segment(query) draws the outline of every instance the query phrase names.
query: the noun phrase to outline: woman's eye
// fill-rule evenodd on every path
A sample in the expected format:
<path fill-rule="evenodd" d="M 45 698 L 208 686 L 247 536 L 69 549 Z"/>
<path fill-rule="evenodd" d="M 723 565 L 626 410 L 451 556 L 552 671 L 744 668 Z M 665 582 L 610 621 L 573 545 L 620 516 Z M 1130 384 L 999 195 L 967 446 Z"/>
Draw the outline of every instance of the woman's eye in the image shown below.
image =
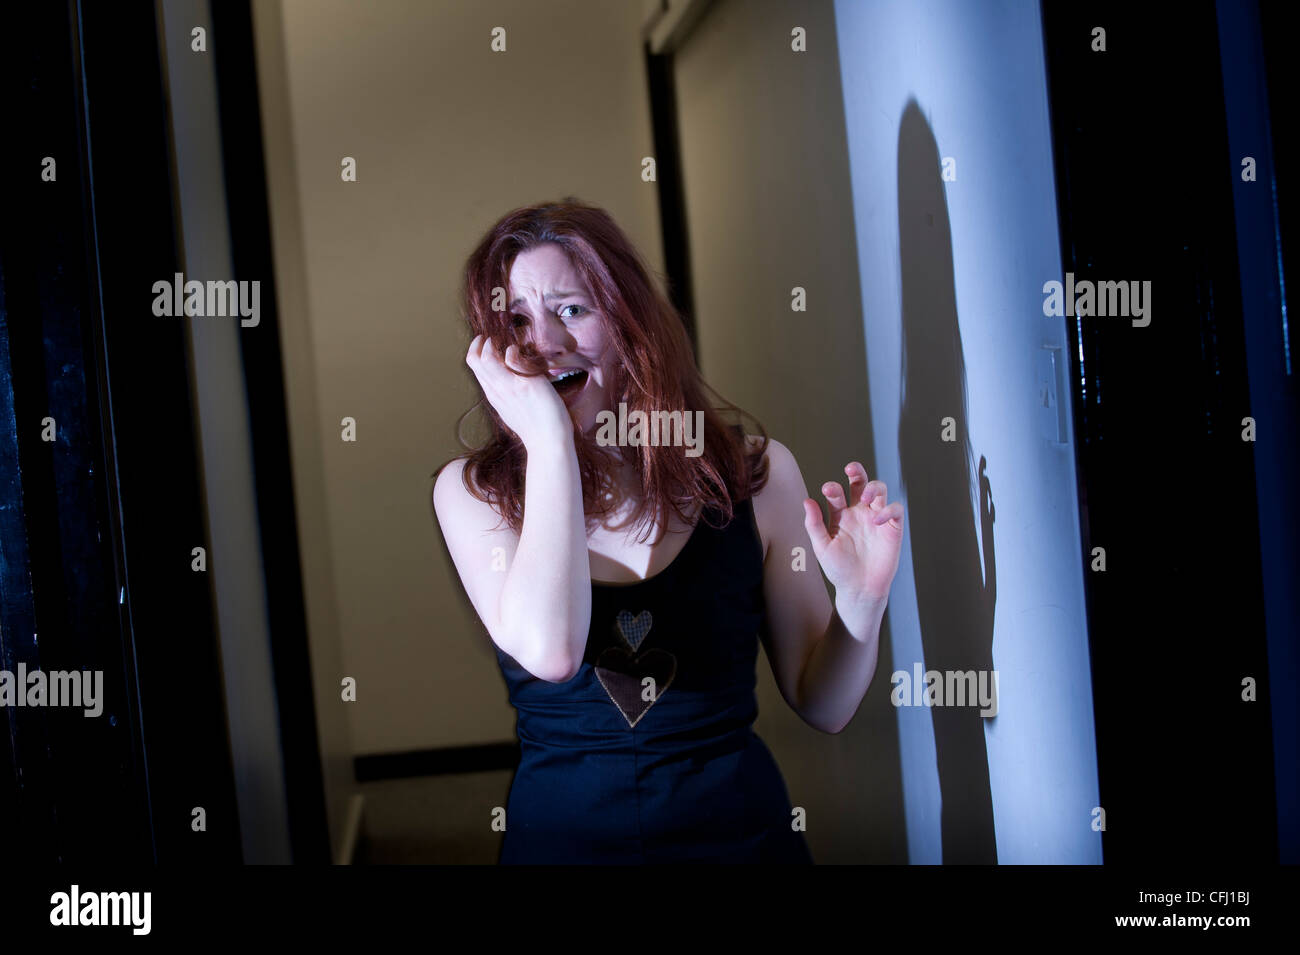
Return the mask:
<path fill-rule="evenodd" d="M 572 304 L 561 308 L 560 312 L 562 318 L 574 318 L 586 312 L 586 310 L 582 305 Z M 574 314 L 566 315 L 563 313 L 569 309 L 575 309 L 580 310 Z"/>
<path fill-rule="evenodd" d="M 522 315 L 516 314 L 512 316 L 512 323 L 515 328 L 522 327 L 528 323 L 528 318 Z"/>

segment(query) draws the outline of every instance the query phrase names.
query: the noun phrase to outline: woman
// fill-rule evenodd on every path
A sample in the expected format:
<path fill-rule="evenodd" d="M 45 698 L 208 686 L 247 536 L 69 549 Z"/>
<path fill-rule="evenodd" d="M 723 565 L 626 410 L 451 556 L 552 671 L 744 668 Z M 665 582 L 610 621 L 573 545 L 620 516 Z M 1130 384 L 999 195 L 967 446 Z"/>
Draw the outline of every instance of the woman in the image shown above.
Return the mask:
<path fill-rule="evenodd" d="M 509 794 L 502 863 L 812 862 L 774 759 L 751 729 L 756 715 L 755 668 L 760 638 L 784 700 L 812 727 L 837 734 L 852 718 L 875 671 L 880 623 L 898 562 L 903 511 L 856 461 L 848 465 L 849 497 L 834 481 L 823 486 L 831 520 L 826 526 L 790 452 L 776 441 L 727 426 L 705 394 L 682 320 L 651 282 L 639 254 L 605 211 L 570 200 L 512 211 L 491 229 L 465 265 L 465 307 L 473 338 L 465 359 L 480 385 L 492 431 L 486 444 L 441 468 L 432 494 L 435 512 L 464 587 L 493 641 L 516 715 L 522 757 Z M 805 563 L 810 549 L 836 590 L 833 608 L 819 575 Z M 664 424 L 649 433 L 632 425 L 637 411 Z"/>

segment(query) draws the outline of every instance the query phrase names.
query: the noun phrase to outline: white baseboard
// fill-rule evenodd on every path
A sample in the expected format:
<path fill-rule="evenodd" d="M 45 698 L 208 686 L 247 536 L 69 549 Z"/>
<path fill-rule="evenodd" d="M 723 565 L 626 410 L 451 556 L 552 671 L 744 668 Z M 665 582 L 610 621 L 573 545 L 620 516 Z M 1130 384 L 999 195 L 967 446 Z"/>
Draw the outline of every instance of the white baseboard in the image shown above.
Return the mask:
<path fill-rule="evenodd" d="M 364 796 L 360 793 L 353 793 L 349 799 L 343 835 L 336 864 L 349 865 L 354 863 L 358 844 L 360 839 L 363 820 L 364 804 Z"/>

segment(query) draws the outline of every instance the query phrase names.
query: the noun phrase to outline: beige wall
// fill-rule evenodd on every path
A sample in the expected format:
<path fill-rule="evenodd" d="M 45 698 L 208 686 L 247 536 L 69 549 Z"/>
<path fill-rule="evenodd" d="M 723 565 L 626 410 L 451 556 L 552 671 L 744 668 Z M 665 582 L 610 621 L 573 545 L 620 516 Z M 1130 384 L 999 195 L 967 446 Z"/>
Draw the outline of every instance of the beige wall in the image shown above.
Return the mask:
<path fill-rule="evenodd" d="M 286 367 L 313 641 L 336 627 L 342 652 L 316 667 L 322 707 L 329 706 L 344 675 L 357 679 L 357 702 L 344 704 L 351 747 L 358 755 L 512 739 L 514 719 L 496 663 L 449 562 L 429 504 L 432 471 L 458 451 L 453 425 L 476 398 L 463 357 L 469 340 L 458 317 L 459 271 L 472 247 L 495 219 L 515 206 L 571 194 L 606 207 L 658 270 L 662 268 L 655 185 L 640 181 L 640 159 L 653 153 L 640 33 L 647 4 L 596 0 L 473 2 L 314 0 L 257 0 L 256 9 L 280 306 L 286 330 Z M 358 182 L 341 182 L 340 161 L 347 155 L 357 160 Z M 340 419 L 356 418 L 357 443 L 341 441 Z M 491 52 L 491 30 L 505 27 L 507 52 Z"/>
<path fill-rule="evenodd" d="M 797 457 L 811 497 L 824 504 L 819 486 L 829 480 L 845 481 L 844 464 L 858 459 L 875 478 L 864 357 L 863 327 L 848 157 L 833 8 L 830 0 L 794 4 L 772 0 L 717 0 L 677 53 L 675 70 L 695 305 L 702 372 L 713 387 L 753 415 Z M 906 861 L 895 712 L 889 701 L 891 663 L 886 629 L 876 678 L 855 720 L 841 735 L 829 736 L 809 728 L 783 703 L 766 663 L 759 670 L 760 717 L 756 726 L 782 767 L 793 804 L 807 809 L 809 846 L 818 862 Z M 800 25 L 807 31 L 807 53 L 791 51 L 791 30 Z M 791 311 L 792 287 L 806 289 L 807 312 Z"/>

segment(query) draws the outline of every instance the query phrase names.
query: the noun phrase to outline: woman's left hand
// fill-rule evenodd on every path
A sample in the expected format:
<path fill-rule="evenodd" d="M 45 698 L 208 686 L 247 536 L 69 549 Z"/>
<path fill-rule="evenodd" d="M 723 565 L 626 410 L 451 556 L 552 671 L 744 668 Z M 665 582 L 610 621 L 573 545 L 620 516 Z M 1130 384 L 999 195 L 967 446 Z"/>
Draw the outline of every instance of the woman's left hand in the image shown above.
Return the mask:
<path fill-rule="evenodd" d="M 836 591 L 836 598 L 886 601 L 898 566 L 902 539 L 904 510 L 901 502 L 887 503 L 887 487 L 882 481 L 869 481 L 865 469 L 858 461 L 844 467 L 849 479 L 849 498 L 846 502 L 843 486 L 829 481 L 821 487 L 828 504 L 830 516 L 829 525 L 824 523 L 818 502 L 810 498 L 804 498 L 805 523 L 818 561 Z"/>

